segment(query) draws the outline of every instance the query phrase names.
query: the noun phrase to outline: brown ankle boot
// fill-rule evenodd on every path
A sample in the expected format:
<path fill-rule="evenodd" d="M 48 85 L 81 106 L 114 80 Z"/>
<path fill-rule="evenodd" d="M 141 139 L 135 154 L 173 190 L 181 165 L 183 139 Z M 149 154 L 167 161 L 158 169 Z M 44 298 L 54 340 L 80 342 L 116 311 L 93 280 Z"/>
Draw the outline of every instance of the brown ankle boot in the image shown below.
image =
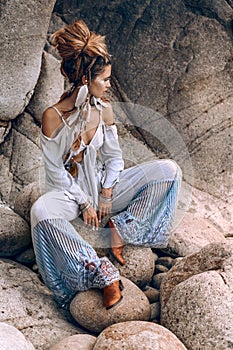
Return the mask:
<path fill-rule="evenodd" d="M 122 299 L 123 298 L 121 294 L 122 286 L 123 285 L 119 282 L 121 281 L 117 281 L 106 287 L 104 289 L 104 297 L 103 302 L 104 306 L 107 310 L 110 309 L 119 303 Z"/>
<path fill-rule="evenodd" d="M 110 252 L 111 254 L 114 258 L 121 266 L 125 265 L 125 261 L 122 255 L 124 246 L 124 242 L 123 241 L 119 236 L 113 224 L 110 219 L 109 224 L 109 226 L 111 230 L 111 247 Z"/>

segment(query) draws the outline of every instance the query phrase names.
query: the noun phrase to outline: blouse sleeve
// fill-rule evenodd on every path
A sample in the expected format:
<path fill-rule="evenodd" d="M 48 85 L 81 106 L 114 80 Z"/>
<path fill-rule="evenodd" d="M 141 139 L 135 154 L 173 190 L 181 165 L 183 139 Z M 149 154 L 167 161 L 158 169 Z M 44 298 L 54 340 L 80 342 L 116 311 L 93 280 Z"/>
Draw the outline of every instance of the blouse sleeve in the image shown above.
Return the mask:
<path fill-rule="evenodd" d="M 52 139 L 48 138 L 43 135 L 41 139 L 41 146 L 43 158 L 45 166 L 46 174 L 46 183 L 49 188 L 65 191 L 67 195 L 69 195 L 73 199 L 79 204 L 85 203 L 88 199 L 86 194 L 82 190 L 79 185 L 75 181 L 75 180 L 68 172 L 64 167 L 62 157 L 59 153 L 61 148 L 62 148 L 60 144 L 56 142 Z"/>
<path fill-rule="evenodd" d="M 99 150 L 100 161 L 101 160 L 105 167 L 105 174 L 102 179 L 101 184 L 103 188 L 108 188 L 113 187 L 118 180 L 120 173 L 124 168 L 124 162 L 122 158 L 122 152 L 119 145 L 116 125 L 109 126 L 104 124 L 103 126 L 104 136 L 104 140 L 103 144 Z"/>

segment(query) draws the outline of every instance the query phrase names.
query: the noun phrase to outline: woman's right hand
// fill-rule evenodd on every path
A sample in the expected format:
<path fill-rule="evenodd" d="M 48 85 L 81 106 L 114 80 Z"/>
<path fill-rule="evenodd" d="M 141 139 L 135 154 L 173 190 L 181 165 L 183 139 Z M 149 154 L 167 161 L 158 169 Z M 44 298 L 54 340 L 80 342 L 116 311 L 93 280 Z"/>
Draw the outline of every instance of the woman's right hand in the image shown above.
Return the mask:
<path fill-rule="evenodd" d="M 84 223 L 89 225 L 91 226 L 93 230 L 98 230 L 99 224 L 97 214 L 95 210 L 91 205 L 83 214 Z"/>

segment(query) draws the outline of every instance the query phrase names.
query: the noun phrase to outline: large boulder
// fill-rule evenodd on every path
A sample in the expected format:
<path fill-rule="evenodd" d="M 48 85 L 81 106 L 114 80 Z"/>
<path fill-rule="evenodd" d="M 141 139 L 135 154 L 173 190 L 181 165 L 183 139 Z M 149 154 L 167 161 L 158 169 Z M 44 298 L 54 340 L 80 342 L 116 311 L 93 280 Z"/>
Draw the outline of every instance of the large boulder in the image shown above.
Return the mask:
<path fill-rule="evenodd" d="M 172 233 L 169 239 L 167 249 L 176 254 L 180 256 L 185 256 L 193 253 L 198 251 L 202 248 L 208 244 L 216 242 L 216 243 L 224 240 L 225 236 L 220 232 L 206 219 L 194 215 L 193 213 L 187 212 L 179 225 Z"/>
<path fill-rule="evenodd" d="M 233 339 L 233 239 L 228 239 L 224 242 L 211 244 L 205 247 L 198 252 L 184 258 L 179 262 L 167 273 L 162 282 L 160 290 L 161 296 L 161 324 L 171 331 L 190 349 L 196 350 L 201 349 L 210 350 L 214 348 L 228 350 L 232 349 Z"/>
<path fill-rule="evenodd" d="M 98 289 L 92 289 L 82 292 L 77 293 L 70 305 L 70 311 L 75 320 L 82 326 L 87 329 L 94 332 L 100 332 L 105 328 L 115 323 L 126 321 L 137 320 L 148 321 L 150 317 L 150 305 L 148 299 L 144 294 L 135 284 L 123 277 L 122 280 L 124 286 L 124 290 L 122 292 L 123 298 L 120 303 L 107 311 L 103 305 L 103 291 Z"/>
<path fill-rule="evenodd" d="M 170 349 L 175 350 L 185 350 L 186 348 L 177 337 L 168 330 L 161 326 L 156 324 L 147 322 L 139 321 L 130 321 L 118 323 L 107 328 L 99 335 L 94 346 L 93 350 L 121 350 L 126 349 L 131 350 L 139 350 L 143 349 L 150 350 L 166 350 Z"/>
<path fill-rule="evenodd" d="M 3 350 L 35 350 L 35 349 L 32 344 L 28 341 L 26 339 L 22 333 L 16 328 L 11 325 L 1 322 L 0 323 L 0 349 Z"/>
<path fill-rule="evenodd" d="M 6 188 L 4 182 L 0 184 L 0 190 L 4 195 L 3 199 L 13 206 L 15 198 L 24 187 L 30 183 L 36 181 L 42 183 L 44 179 L 43 176 L 43 164 L 41 151 L 39 145 L 39 127 L 34 122 L 33 118 L 27 113 L 23 113 L 14 121 L 13 126 L 4 143 L 0 145 L 0 149 L 4 162 L 4 167 L 1 171 L 1 178 L 6 181 L 7 186 Z"/>
<path fill-rule="evenodd" d="M 0 220 L 1 224 L 0 231 L 0 257 L 9 257 L 17 254 L 26 248 L 30 244 L 31 240 L 30 228 L 27 222 L 17 214 L 10 208 L 5 205 L 0 204 Z"/>
<path fill-rule="evenodd" d="M 52 294 L 45 285 L 41 282 L 36 274 L 29 269 L 19 264 L 9 260 L 0 260 L 0 301 L 0 321 L 12 325 L 22 332 L 27 339 L 32 343 L 37 350 L 48 350 L 49 347 L 63 338 L 79 333 L 81 330 L 71 322 L 69 314 L 63 310 L 59 309 L 53 300 Z M 17 349 L 12 346 L 9 350 Z"/>
<path fill-rule="evenodd" d="M 233 18 L 233 7 L 230 1 L 208 0 L 203 1 L 189 0 L 161 0 L 154 2 L 137 1 L 133 6 L 129 3 L 118 0 L 111 2 L 104 1 L 98 5 L 98 12 L 90 0 L 77 6 L 75 0 L 68 1 L 58 0 L 54 9 L 68 23 L 81 16 L 93 30 L 106 35 L 110 50 L 113 55 L 113 84 L 121 99 L 149 107 L 168 119 L 174 125 L 186 144 L 192 159 L 194 170 L 196 186 L 205 191 L 225 198 L 230 191 L 231 171 L 231 161 L 230 140 L 232 109 L 232 90 L 233 86 L 232 75 L 232 39 L 231 22 Z M 160 144 L 153 134 L 161 125 L 144 113 L 134 117 L 135 121 L 141 120 L 141 133 L 145 136 L 146 140 L 155 151 L 167 148 L 165 143 Z M 149 126 L 145 133 L 145 123 Z M 173 139 L 174 144 L 178 141 Z"/>
<path fill-rule="evenodd" d="M 59 61 L 50 54 L 44 51 L 43 53 L 41 71 L 39 79 L 35 88 L 34 94 L 29 104 L 28 109 L 33 116 L 35 117 L 38 122 L 41 122 L 43 111 L 50 106 L 57 102 L 64 91 L 64 78 L 60 72 L 60 66 L 61 62 Z"/>
<path fill-rule="evenodd" d="M 1 57 L 0 74 L 1 78 L 0 95 L 0 114 L 2 120 L 8 120 L 13 119 L 22 112 L 29 101 L 38 78 L 40 72 L 41 58 L 51 15 L 55 1 L 43 0 L 39 2 L 34 0 L 16 2 L 12 0 L 1 2 L 0 13 L 1 22 L 0 29 L 2 34 L 1 41 Z"/>

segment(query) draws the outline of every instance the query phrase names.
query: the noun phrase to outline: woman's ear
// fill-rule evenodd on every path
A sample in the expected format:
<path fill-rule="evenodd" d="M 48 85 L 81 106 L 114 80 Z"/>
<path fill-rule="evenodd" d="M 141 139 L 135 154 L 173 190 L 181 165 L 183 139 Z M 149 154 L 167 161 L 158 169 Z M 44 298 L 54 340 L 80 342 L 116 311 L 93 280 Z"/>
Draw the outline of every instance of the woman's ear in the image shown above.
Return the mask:
<path fill-rule="evenodd" d="M 87 79 L 85 75 L 83 75 L 82 78 L 82 84 L 84 85 L 88 83 Z"/>

